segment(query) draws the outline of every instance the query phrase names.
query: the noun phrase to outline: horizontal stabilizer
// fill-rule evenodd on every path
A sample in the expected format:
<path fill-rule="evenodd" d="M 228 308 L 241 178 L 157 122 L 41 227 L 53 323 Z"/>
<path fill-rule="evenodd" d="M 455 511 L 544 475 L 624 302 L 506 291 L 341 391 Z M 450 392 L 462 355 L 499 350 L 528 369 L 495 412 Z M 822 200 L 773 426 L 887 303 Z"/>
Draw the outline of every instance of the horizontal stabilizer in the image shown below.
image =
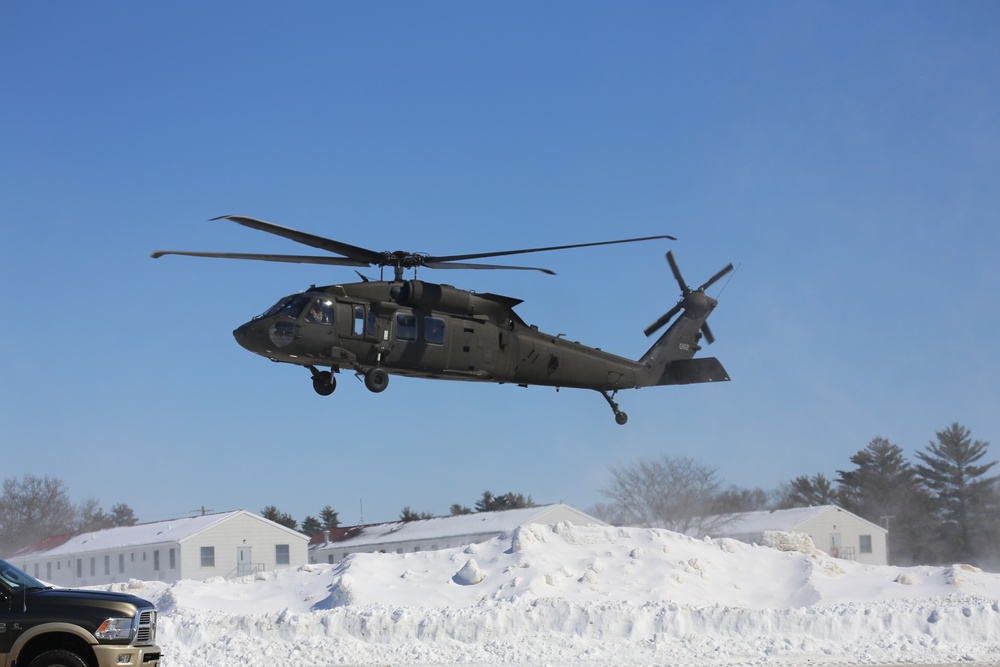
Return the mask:
<path fill-rule="evenodd" d="M 680 359 L 670 362 L 666 367 L 662 376 L 656 384 L 661 385 L 676 385 L 697 383 L 729 381 L 730 377 L 718 359 L 713 357 L 703 358 Z"/>

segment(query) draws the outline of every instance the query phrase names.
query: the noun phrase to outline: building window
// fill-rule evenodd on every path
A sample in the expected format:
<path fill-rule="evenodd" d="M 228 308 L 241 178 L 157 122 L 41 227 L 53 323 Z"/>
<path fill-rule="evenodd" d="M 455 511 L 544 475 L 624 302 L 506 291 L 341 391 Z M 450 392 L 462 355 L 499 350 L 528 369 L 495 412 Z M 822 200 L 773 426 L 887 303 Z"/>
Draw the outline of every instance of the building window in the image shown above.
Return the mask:
<path fill-rule="evenodd" d="M 91 557 L 90 560 L 90 576 L 95 576 L 96 572 L 96 557 Z"/>
<path fill-rule="evenodd" d="M 872 539 L 871 535 L 861 535 L 859 539 L 860 539 L 860 553 L 872 553 Z"/>
<path fill-rule="evenodd" d="M 153 552 L 153 570 L 160 570 L 160 553 L 158 549 Z"/>
<path fill-rule="evenodd" d="M 279 544 L 275 546 L 275 559 L 277 565 L 286 565 L 290 564 L 289 545 L 287 544 Z"/>
<path fill-rule="evenodd" d="M 172 547 L 169 551 L 169 566 L 171 570 L 176 569 L 176 550 Z"/>
<path fill-rule="evenodd" d="M 111 574 L 110 555 L 104 555 L 104 574 L 107 576 Z"/>
<path fill-rule="evenodd" d="M 48 562 L 46 565 L 47 580 L 51 580 L 52 576 L 52 563 Z"/>
<path fill-rule="evenodd" d="M 214 547 L 201 547 L 200 551 L 201 557 L 201 567 L 215 567 L 215 551 Z"/>
<path fill-rule="evenodd" d="M 125 555 L 123 554 L 119 554 L 118 564 L 119 566 L 119 573 L 124 573 L 125 569 Z"/>

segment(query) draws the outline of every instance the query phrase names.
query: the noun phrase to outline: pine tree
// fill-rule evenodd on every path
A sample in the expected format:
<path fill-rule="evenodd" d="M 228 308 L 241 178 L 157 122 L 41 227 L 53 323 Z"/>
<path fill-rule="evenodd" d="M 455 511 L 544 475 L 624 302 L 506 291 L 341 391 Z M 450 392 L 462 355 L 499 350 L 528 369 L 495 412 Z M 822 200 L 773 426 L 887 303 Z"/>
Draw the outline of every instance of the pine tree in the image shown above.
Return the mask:
<path fill-rule="evenodd" d="M 319 517 L 324 530 L 331 530 L 340 527 L 339 513 L 329 505 L 322 507 Z"/>
<path fill-rule="evenodd" d="M 290 514 L 282 512 L 274 505 L 270 505 L 261 510 L 261 516 L 267 519 L 291 529 L 295 530 L 297 526 L 297 522 Z"/>
<path fill-rule="evenodd" d="M 319 519 L 310 515 L 305 518 L 301 523 L 300 532 L 311 537 L 321 534 L 324 531 L 323 526 Z"/>
<path fill-rule="evenodd" d="M 931 493 L 941 526 L 940 536 L 944 545 L 951 547 L 944 553 L 948 559 L 974 563 L 978 556 L 988 556 L 984 551 L 985 544 L 993 537 L 986 530 L 992 518 L 989 510 L 997 505 L 996 477 L 985 477 L 986 473 L 998 462 L 979 463 L 987 453 L 989 442 L 971 440 L 970 430 L 954 422 L 949 428 L 936 433 L 937 442 L 930 441 L 926 452 L 918 452 L 917 457 L 926 465 L 917 465 L 916 470 L 922 482 Z"/>
<path fill-rule="evenodd" d="M 925 537 L 933 529 L 928 513 L 931 496 L 922 488 L 915 469 L 905 459 L 902 448 L 881 437 L 877 437 L 850 459 L 856 469 L 838 472 L 838 495 L 840 503 L 844 508 L 872 522 L 889 529 L 888 544 L 890 563 L 911 565 L 933 559 L 933 552 Z"/>
<path fill-rule="evenodd" d="M 829 505 L 837 503 L 837 495 L 831 482 L 822 472 L 810 477 L 804 475 L 797 477 L 791 481 L 787 494 L 779 503 L 779 508 L 783 509 Z"/>
<path fill-rule="evenodd" d="M 114 526 L 135 526 L 138 520 L 132 508 L 128 505 L 124 503 L 118 503 L 111 507 L 110 513 Z"/>
<path fill-rule="evenodd" d="M 522 494 L 516 494 L 511 492 L 498 496 L 494 496 L 491 492 L 487 490 L 475 505 L 476 512 L 504 511 L 504 510 L 534 507 L 535 505 L 530 495 L 526 497 Z"/>

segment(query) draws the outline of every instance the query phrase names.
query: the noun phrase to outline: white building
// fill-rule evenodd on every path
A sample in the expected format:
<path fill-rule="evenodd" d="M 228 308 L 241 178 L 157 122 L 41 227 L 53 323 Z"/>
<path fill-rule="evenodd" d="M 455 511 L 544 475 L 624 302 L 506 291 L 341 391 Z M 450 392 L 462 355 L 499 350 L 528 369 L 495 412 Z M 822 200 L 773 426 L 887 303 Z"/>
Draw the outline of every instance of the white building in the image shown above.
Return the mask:
<path fill-rule="evenodd" d="M 352 553 L 403 553 L 436 550 L 484 542 L 526 524 L 552 524 L 567 522 L 577 525 L 608 525 L 607 523 L 564 504 L 555 504 L 536 507 L 493 512 L 485 512 L 402 522 L 387 523 L 335 529 L 311 543 L 309 557 L 311 563 L 335 563 Z"/>
<path fill-rule="evenodd" d="M 213 577 L 236 577 L 264 571 L 302 565 L 307 562 L 307 536 L 245 510 L 113 528 L 74 535 L 51 537 L 38 544 L 22 549 L 7 560 L 43 581 L 61 586 L 72 587 L 122 582 L 132 579 L 169 582 L 185 579 L 203 580 Z"/>
<path fill-rule="evenodd" d="M 822 506 L 781 510 L 748 512 L 733 515 L 732 519 L 710 536 L 715 538 L 727 537 L 750 543 L 761 543 L 764 531 L 778 531 L 808 534 L 817 548 L 833 556 L 868 564 L 887 565 L 887 530 L 848 511 L 833 505 Z"/>

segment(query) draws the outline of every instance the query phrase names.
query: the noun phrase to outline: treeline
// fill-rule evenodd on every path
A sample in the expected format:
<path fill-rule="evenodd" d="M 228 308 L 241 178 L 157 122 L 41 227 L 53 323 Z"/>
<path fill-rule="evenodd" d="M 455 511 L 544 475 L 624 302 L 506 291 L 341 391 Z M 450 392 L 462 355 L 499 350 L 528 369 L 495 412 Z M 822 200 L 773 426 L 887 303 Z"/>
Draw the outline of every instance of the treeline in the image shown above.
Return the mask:
<path fill-rule="evenodd" d="M 617 525 L 655 526 L 692 534 L 709 535 L 723 528 L 735 513 L 834 504 L 888 529 L 889 563 L 902 565 L 964 562 L 993 569 L 1000 565 L 1000 477 L 989 474 L 998 461 L 987 460 L 989 442 L 973 440 L 968 429 L 956 423 L 936 434 L 936 439 L 916 455 L 916 461 L 908 461 L 900 447 L 879 436 L 849 459 L 852 466 L 838 471 L 833 479 L 822 473 L 799 476 L 771 491 L 723 487 L 716 470 L 687 457 L 663 457 L 611 469 L 611 482 L 602 492 L 610 501 L 590 509 L 592 514 Z"/>
<path fill-rule="evenodd" d="M 910 462 L 900 447 L 879 436 L 850 458 L 850 466 L 829 477 L 823 472 L 801 475 L 772 490 L 724 486 L 715 468 L 688 457 L 664 456 L 610 469 L 610 482 L 601 490 L 607 501 L 586 510 L 611 524 L 664 528 L 689 534 L 708 535 L 719 532 L 735 513 L 834 504 L 888 529 L 889 562 L 896 565 L 966 563 L 993 569 L 1000 567 L 1000 477 L 990 474 L 997 462 L 988 458 L 989 442 L 972 439 L 970 430 L 956 423 L 943 430 Z M 73 506 L 60 479 L 27 475 L 23 479 L 5 479 L 0 504 L 0 554 L 9 554 L 50 536 L 135 524 L 137 519 L 129 506 L 117 503 L 106 513 L 94 499 Z M 340 527 L 338 512 L 329 505 L 300 522 L 271 504 L 260 511 L 265 518 L 312 536 Z M 512 492 L 496 495 L 487 490 L 471 507 L 456 503 L 450 507 L 451 516 L 536 506 L 531 497 Z M 432 513 L 415 511 L 406 505 L 398 516 L 402 522 L 434 517 Z"/>
<path fill-rule="evenodd" d="M 275 505 L 268 505 L 259 512 L 264 517 L 279 524 L 308 535 L 314 536 L 338 527 L 340 523 L 337 511 L 327 504 L 319 513 L 319 518 L 308 516 L 300 523 L 289 514 L 280 510 Z M 536 506 L 531 497 L 509 492 L 496 496 L 488 489 L 474 505 L 474 509 L 457 503 L 451 505 L 450 512 L 452 516 L 469 514 L 480 512 L 498 511 Z M 412 510 L 410 506 L 405 506 L 400 513 L 399 520 L 405 522 L 434 518 L 438 516 L 429 512 L 419 512 Z"/>
<path fill-rule="evenodd" d="M 51 476 L 41 477 L 29 474 L 20 479 L 10 478 L 4 480 L 2 497 L 0 495 L 0 554 L 8 555 L 51 536 L 73 534 L 119 526 L 135 525 L 137 520 L 133 510 L 124 503 L 115 504 L 106 512 L 95 499 L 88 499 L 77 505 L 70 501 L 66 487 L 62 480 Z"/>

